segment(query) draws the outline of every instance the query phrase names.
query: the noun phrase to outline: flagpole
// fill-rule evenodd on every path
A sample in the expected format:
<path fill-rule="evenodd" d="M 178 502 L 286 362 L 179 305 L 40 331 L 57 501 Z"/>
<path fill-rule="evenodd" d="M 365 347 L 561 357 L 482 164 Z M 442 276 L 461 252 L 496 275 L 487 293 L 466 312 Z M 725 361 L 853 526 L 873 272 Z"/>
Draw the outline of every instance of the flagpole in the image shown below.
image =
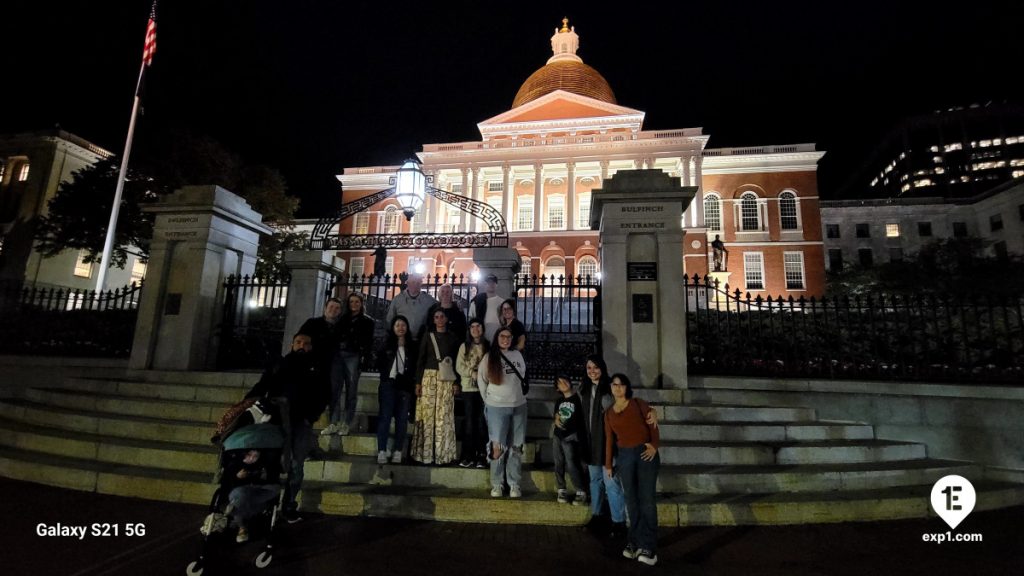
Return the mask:
<path fill-rule="evenodd" d="M 119 171 L 115 192 L 102 255 L 96 290 L 98 296 L 103 290 L 108 268 L 110 264 L 116 231 L 116 227 L 132 144 L 138 109 L 140 104 L 140 97 L 139 90 L 146 64 L 143 63 L 139 73 L 126 142 Z"/>

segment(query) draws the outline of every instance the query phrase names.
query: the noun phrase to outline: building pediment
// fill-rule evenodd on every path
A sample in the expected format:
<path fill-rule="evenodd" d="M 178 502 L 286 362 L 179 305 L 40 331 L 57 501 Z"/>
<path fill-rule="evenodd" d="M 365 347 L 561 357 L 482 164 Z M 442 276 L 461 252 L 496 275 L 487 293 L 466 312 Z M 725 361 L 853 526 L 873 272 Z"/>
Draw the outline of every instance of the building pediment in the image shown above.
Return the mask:
<path fill-rule="evenodd" d="M 479 123 L 478 127 L 485 139 L 497 135 L 534 132 L 565 128 L 585 129 L 590 128 L 630 126 L 638 131 L 642 124 L 645 113 L 638 110 L 571 93 L 563 90 L 558 90 L 549 94 Z"/>

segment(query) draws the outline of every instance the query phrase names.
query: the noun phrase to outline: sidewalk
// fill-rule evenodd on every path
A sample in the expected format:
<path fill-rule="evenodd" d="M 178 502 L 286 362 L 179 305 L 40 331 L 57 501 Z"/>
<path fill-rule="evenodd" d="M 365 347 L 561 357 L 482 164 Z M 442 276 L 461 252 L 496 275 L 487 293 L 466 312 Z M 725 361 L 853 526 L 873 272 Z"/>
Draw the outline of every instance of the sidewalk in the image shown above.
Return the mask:
<path fill-rule="evenodd" d="M 770 575 L 976 575 L 1020 574 L 1024 561 L 1023 507 L 970 515 L 954 533 L 982 533 L 983 543 L 923 543 L 922 533 L 947 533 L 948 527 L 939 519 L 875 523 L 777 527 L 681 528 L 660 531 L 659 565 L 652 568 L 621 558 L 622 543 L 598 539 L 576 528 L 490 524 L 467 524 L 308 515 L 304 522 L 288 527 L 271 566 L 260 571 L 251 564 L 260 544 L 228 545 L 221 558 L 207 567 L 205 574 L 299 575 L 320 576 L 384 574 L 394 576 L 414 574 L 552 576 L 615 574 Z M 205 508 L 92 494 L 0 479 L 0 514 L 1 520 L 0 573 L 13 576 L 152 576 L 184 574 L 199 542 L 198 530 Z M 119 524 L 121 536 L 43 537 L 35 535 L 38 523 L 72 525 Z M 126 523 L 145 525 L 145 536 L 124 536 Z"/>

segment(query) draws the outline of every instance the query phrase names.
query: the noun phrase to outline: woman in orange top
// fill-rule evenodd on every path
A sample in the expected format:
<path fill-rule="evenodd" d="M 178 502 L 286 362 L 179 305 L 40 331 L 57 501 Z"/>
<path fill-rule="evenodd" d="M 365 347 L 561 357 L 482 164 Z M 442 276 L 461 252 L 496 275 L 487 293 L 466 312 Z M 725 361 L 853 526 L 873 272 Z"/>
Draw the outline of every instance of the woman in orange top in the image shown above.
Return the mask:
<path fill-rule="evenodd" d="M 623 487 L 629 524 L 626 548 L 622 551 L 624 556 L 652 566 L 657 563 L 657 523 L 656 490 L 660 459 L 658 452 L 659 434 L 656 426 L 646 422 L 652 409 L 646 401 L 634 399 L 630 380 L 623 374 L 616 374 L 612 376 L 611 389 L 614 403 L 605 413 L 605 472 L 610 478 L 613 473 L 613 451 L 617 448 L 617 474 Z"/>

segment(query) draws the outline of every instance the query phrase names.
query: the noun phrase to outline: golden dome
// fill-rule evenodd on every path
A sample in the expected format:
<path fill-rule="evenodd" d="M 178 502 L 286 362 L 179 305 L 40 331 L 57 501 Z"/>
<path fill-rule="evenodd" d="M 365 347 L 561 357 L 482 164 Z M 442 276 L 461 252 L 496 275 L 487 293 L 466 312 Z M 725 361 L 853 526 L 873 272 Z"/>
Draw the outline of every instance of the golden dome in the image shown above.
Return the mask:
<path fill-rule="evenodd" d="M 522 85 L 514 99 L 513 109 L 557 90 L 562 90 L 613 104 L 617 104 L 613 91 L 603 76 L 593 68 L 581 62 L 570 60 L 562 60 L 548 63 L 530 76 Z"/>

